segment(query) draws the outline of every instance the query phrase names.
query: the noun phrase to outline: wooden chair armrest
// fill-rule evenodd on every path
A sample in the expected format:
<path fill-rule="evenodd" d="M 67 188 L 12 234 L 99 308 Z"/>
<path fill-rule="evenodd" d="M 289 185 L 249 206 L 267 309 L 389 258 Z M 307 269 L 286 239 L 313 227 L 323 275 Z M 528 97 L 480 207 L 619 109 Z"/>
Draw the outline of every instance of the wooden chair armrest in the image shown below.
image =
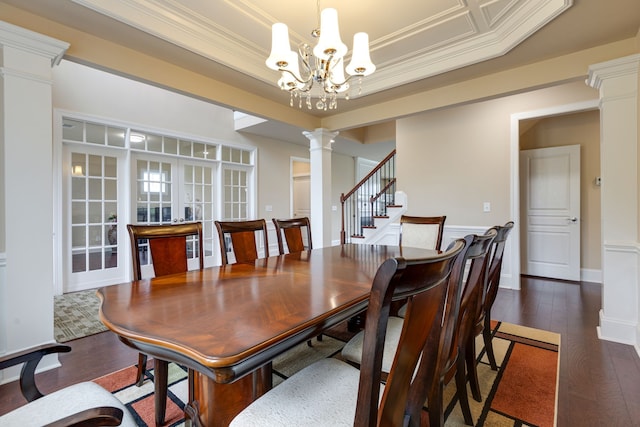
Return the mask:
<path fill-rule="evenodd" d="M 28 402 L 35 400 L 43 396 L 35 384 L 35 371 L 38 364 L 45 355 L 56 353 L 71 352 L 71 347 L 65 345 L 55 344 L 45 344 L 16 353 L 0 357 L 0 370 L 16 365 L 23 364 L 20 376 L 20 388 L 23 395 Z"/>
<path fill-rule="evenodd" d="M 91 408 L 46 425 L 45 427 L 82 427 L 105 426 L 119 426 L 122 422 L 123 416 L 123 412 L 120 408 L 112 407 L 99 407 L 95 408 Z"/>

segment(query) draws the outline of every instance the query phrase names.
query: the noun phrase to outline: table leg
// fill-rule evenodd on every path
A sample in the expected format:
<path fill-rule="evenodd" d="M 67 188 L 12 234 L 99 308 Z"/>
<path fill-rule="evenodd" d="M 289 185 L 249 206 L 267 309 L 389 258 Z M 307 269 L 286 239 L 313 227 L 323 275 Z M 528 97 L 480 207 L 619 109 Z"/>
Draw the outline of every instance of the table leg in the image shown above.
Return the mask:
<path fill-rule="evenodd" d="M 227 426 L 236 415 L 252 402 L 272 388 L 272 365 L 270 363 L 230 384 L 220 384 L 205 375 L 193 370 L 189 370 L 189 404 L 185 410 L 185 416 L 191 420 L 191 424 L 195 426 L 205 426 L 210 427 Z"/>
<path fill-rule="evenodd" d="M 168 362 L 154 358 L 154 384 L 155 398 L 154 402 L 155 406 L 155 417 L 156 425 L 163 425 L 165 420 L 168 376 Z"/>

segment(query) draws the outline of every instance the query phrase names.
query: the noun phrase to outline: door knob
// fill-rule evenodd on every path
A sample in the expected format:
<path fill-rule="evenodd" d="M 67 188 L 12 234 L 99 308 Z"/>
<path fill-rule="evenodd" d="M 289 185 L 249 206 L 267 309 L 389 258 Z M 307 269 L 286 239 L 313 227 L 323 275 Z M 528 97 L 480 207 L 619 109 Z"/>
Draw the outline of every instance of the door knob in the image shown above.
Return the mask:
<path fill-rule="evenodd" d="M 577 217 L 572 217 L 568 219 L 570 220 L 569 221 L 573 223 L 576 223 L 578 221 Z"/>

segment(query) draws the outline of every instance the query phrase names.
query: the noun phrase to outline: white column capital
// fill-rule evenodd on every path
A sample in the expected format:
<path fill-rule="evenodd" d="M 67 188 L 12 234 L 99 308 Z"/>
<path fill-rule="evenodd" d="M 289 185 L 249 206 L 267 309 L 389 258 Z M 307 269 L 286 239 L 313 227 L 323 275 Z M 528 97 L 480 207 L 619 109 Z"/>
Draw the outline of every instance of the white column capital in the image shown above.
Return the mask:
<path fill-rule="evenodd" d="M 591 65 L 589 68 L 589 74 L 586 83 L 591 87 L 597 89 L 601 89 L 604 81 L 616 78 L 625 77 L 636 77 L 640 69 L 640 54 L 636 54 L 621 58 L 619 58 L 605 62 Z"/>
<path fill-rule="evenodd" d="M 6 22 L 0 21 L 0 46 L 13 48 L 17 50 L 48 59 L 52 66 L 59 64 L 70 45 L 68 43 L 10 24 Z"/>
<path fill-rule="evenodd" d="M 340 133 L 336 131 L 334 133 L 323 128 L 318 128 L 313 131 L 304 131 L 303 135 L 310 140 L 310 150 L 323 149 L 331 151 L 332 149 L 332 145 L 336 136 Z"/>

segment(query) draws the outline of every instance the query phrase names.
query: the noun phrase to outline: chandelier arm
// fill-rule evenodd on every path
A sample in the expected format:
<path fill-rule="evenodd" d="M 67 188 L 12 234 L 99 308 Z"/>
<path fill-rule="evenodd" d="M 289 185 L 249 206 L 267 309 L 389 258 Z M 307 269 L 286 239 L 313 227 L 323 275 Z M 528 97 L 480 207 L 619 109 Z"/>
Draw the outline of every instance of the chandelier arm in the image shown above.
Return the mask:
<path fill-rule="evenodd" d="M 310 81 L 312 81 L 312 74 L 311 77 L 310 75 L 308 79 L 304 80 L 299 79 L 293 72 L 285 68 L 279 68 L 279 71 L 288 73 L 289 74 L 298 82 L 305 85 L 309 84 Z"/>
<path fill-rule="evenodd" d="M 349 75 L 343 82 L 339 83 L 334 82 L 334 81 L 329 78 L 328 80 L 333 86 L 340 87 L 344 85 L 350 81 L 353 77 L 360 77 L 363 75 L 357 74 L 355 75 Z"/>

